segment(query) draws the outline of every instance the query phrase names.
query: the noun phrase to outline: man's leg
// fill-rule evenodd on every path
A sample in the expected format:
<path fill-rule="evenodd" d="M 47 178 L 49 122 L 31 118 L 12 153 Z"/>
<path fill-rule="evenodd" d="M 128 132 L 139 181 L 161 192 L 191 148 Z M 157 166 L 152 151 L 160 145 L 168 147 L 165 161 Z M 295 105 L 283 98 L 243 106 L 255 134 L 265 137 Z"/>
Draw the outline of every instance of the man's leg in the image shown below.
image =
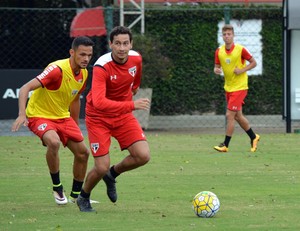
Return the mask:
<path fill-rule="evenodd" d="M 228 152 L 229 149 L 228 149 L 230 141 L 234 131 L 235 125 L 235 117 L 237 113 L 236 111 L 232 111 L 228 109 L 227 108 L 226 115 L 226 124 L 227 122 L 226 129 L 226 133 L 225 137 L 224 142 L 219 145 L 220 146 L 215 146 L 214 149 L 220 152 Z"/>
<path fill-rule="evenodd" d="M 242 110 L 238 112 L 236 116 L 236 120 L 239 124 L 242 129 L 247 133 L 250 139 L 251 148 L 251 152 L 255 152 L 257 149 L 257 145 L 260 139 L 260 136 L 257 134 L 255 134 L 250 126 L 249 122 L 245 116 L 243 115 Z"/>
<path fill-rule="evenodd" d="M 70 194 L 69 201 L 69 202 L 74 203 L 80 193 L 86 173 L 87 167 L 88 162 L 89 152 L 84 142 L 85 141 L 77 142 L 76 142 L 69 140 L 67 144 L 68 148 L 71 150 L 74 155 L 73 168 L 73 179 L 72 190 Z"/>
<path fill-rule="evenodd" d="M 150 151 L 149 146 L 147 141 L 139 141 L 132 144 L 129 148 L 128 146 L 129 155 L 125 157 L 122 161 L 115 165 L 111 167 L 109 171 L 107 173 L 103 178 L 104 182 L 106 183 L 107 189 L 107 194 L 110 199 L 113 203 L 117 201 L 116 182 L 115 178 L 121 174 L 121 173 L 135 169 L 146 164 L 150 159 Z"/>
<path fill-rule="evenodd" d="M 90 202 L 90 196 L 93 189 L 107 172 L 109 170 L 110 160 L 109 154 L 106 154 L 108 155 L 98 157 L 94 157 L 94 166 L 88 173 L 85 180 L 84 185 L 79 196 L 78 195 L 77 204 L 79 208 L 81 212 L 92 212 L 95 210 L 91 207 Z"/>
<path fill-rule="evenodd" d="M 48 130 L 43 136 L 43 143 L 47 146 L 46 159 L 47 163 L 50 173 L 53 185 L 53 195 L 55 199 L 55 202 L 60 205 L 67 204 L 67 201 L 68 202 L 63 190 L 63 186 L 60 181 L 59 168 L 59 153 L 58 153 L 60 146 L 60 139 L 56 132 L 53 130 Z"/>
<path fill-rule="evenodd" d="M 147 141 L 139 141 L 132 144 L 129 148 L 128 146 L 129 155 L 124 158 L 120 163 L 116 164 L 114 168 L 116 172 L 120 174 L 127 171 L 132 170 L 141 166 L 145 165 L 150 159 L 150 151 L 149 146 Z"/>

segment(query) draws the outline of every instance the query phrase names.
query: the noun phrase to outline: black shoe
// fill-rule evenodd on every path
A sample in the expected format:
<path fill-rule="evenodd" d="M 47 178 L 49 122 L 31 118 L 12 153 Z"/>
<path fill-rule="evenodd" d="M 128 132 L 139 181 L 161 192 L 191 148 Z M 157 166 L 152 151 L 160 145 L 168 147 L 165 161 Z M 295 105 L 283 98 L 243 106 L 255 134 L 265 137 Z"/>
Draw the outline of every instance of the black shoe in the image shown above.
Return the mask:
<path fill-rule="evenodd" d="M 85 212 L 95 212 L 95 210 L 91 207 L 90 200 L 89 198 L 84 198 L 80 195 L 79 195 L 76 201 L 77 204 L 80 210 L 80 211 Z"/>
<path fill-rule="evenodd" d="M 107 195 L 109 198 L 113 203 L 117 201 L 117 197 L 116 186 L 116 181 L 113 179 L 112 179 L 107 175 L 106 174 L 103 178 L 103 180 L 105 183 L 107 187 Z"/>

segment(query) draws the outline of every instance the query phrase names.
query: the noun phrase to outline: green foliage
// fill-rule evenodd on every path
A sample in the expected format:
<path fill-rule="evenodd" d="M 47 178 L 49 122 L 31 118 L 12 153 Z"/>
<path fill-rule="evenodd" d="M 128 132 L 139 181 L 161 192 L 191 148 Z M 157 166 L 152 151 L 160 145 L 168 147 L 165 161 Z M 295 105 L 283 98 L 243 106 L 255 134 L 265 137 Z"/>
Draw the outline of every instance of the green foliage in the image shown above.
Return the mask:
<path fill-rule="evenodd" d="M 145 36 L 138 34 L 134 34 L 134 42 L 133 44 L 134 50 L 138 51 L 143 57 L 143 80 L 141 86 L 142 87 L 146 88 L 156 83 L 160 79 L 171 79 L 171 69 L 174 68 L 173 65 L 168 57 L 162 55 L 161 52 L 162 46 L 159 41 L 155 39 L 150 36 Z"/>
<path fill-rule="evenodd" d="M 281 114 L 282 110 L 282 102 L 283 88 L 282 83 L 283 79 L 282 74 L 282 64 L 283 60 L 282 53 L 282 24 L 280 24 L 275 20 L 271 18 L 263 20 L 262 38 L 263 48 L 263 74 L 260 76 L 255 76 L 249 77 L 249 87 L 250 85 L 249 95 L 246 100 L 247 104 L 244 111 L 248 114 L 258 115 L 261 114 Z M 276 14 L 272 16 L 272 17 L 279 18 L 278 12 L 275 12 Z"/>
<path fill-rule="evenodd" d="M 160 64 L 165 58 L 173 64 L 173 68 L 166 67 L 169 71 L 167 77 L 164 75 L 156 76 L 154 81 L 148 81 L 154 76 L 145 74 L 144 77 L 147 87 L 153 88 L 153 96 L 151 113 L 155 115 L 196 114 L 201 114 L 211 112 L 218 114 L 223 114 L 225 106 L 223 87 L 223 79 L 213 73 L 214 59 L 214 52 L 218 45 L 217 40 L 218 22 L 223 20 L 224 14 L 224 7 L 222 6 L 211 8 L 211 4 L 205 8 L 197 8 L 184 6 L 174 8 L 171 10 L 152 9 L 145 12 L 146 23 L 146 28 L 145 37 L 153 37 L 157 40 L 153 41 L 160 44 L 159 56 L 164 58 L 159 59 Z M 280 114 L 282 110 L 282 60 L 281 56 L 282 48 L 282 38 L 281 34 L 282 28 L 281 21 L 282 15 L 281 8 L 260 7 L 254 6 L 248 8 L 232 7 L 230 9 L 231 18 L 238 19 L 263 19 L 263 25 L 262 32 L 263 42 L 263 76 L 249 76 L 249 85 L 250 89 L 247 99 L 247 106 L 244 111 L 248 114 Z M 162 65 L 151 65 L 151 72 L 158 73 L 162 73 L 161 69 Z M 145 66 L 148 66 L 148 60 L 144 60 Z"/>
<path fill-rule="evenodd" d="M 142 87 L 149 87 L 153 89 L 151 115 L 202 114 L 208 113 L 223 114 L 225 107 L 223 85 L 223 79 L 213 73 L 214 59 L 214 51 L 218 47 L 217 34 L 218 30 L 217 26 L 220 21 L 224 21 L 225 13 L 225 7 L 229 8 L 230 18 L 242 20 L 249 19 L 262 19 L 263 69 L 262 76 L 249 76 L 249 91 L 244 110 L 245 114 L 282 114 L 282 75 L 283 71 L 282 46 L 282 11 L 281 7 L 259 6 L 242 7 L 238 5 L 228 5 L 202 4 L 196 7 L 187 4 L 183 6 L 161 7 L 146 7 L 145 12 L 145 36 L 138 36 L 140 29 L 139 23 L 132 28 L 135 35 L 133 47 L 143 54 L 144 64 Z M 0 49 L 4 55 L 1 56 L 0 68 L 7 69 L 42 69 L 51 61 L 62 58 L 67 57 L 72 38 L 70 38 L 70 25 L 76 13 L 76 8 L 62 9 L 58 7 L 70 7 L 75 4 L 64 0 L 57 0 L 53 1 L 34 1 L 35 7 L 47 7 L 47 9 L 3 9 L 1 18 L 6 20 L 0 25 L 3 41 L 0 45 Z M 99 56 L 107 51 L 107 38 L 104 36 L 100 38 L 93 37 L 96 44 L 91 66 Z M 3 1 L 5 6 L 17 6 L 28 7 L 33 1 L 15 1 Z M 119 25 L 120 19 L 119 9 L 115 7 L 113 17 L 114 26 Z M 126 26 L 135 20 L 136 15 L 129 15 L 124 22 Z"/>

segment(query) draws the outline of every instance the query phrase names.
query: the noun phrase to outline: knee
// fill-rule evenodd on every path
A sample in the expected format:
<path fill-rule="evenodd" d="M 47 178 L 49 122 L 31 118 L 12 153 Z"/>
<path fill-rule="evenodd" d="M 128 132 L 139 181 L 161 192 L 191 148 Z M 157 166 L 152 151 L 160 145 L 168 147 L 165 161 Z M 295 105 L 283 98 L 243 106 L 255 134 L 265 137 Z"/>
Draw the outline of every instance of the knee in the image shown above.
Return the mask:
<path fill-rule="evenodd" d="M 83 148 L 82 151 L 79 152 L 76 156 L 83 162 L 87 162 L 89 157 L 89 150 L 87 148 Z"/>
<path fill-rule="evenodd" d="M 225 113 L 227 114 L 225 115 L 227 120 L 229 120 L 231 117 L 229 113 Z"/>
<path fill-rule="evenodd" d="M 235 120 L 237 118 L 230 113 L 226 113 L 226 118 L 228 121 L 233 120 Z"/>
<path fill-rule="evenodd" d="M 237 122 L 238 122 L 242 121 L 244 117 L 243 114 L 236 114 L 234 118 Z"/>
<path fill-rule="evenodd" d="M 239 117 L 240 116 L 236 115 L 234 116 L 234 120 L 238 122 L 239 121 Z"/>
<path fill-rule="evenodd" d="M 145 151 L 145 152 L 141 154 L 139 160 L 140 158 L 140 165 L 144 165 L 149 162 L 151 158 L 150 155 L 150 151 Z"/>
<path fill-rule="evenodd" d="M 86 149 L 81 153 L 82 158 L 86 161 L 88 160 L 89 156 L 89 152 L 88 148 L 84 148 Z"/>
<path fill-rule="evenodd" d="M 82 153 L 82 155 L 86 157 L 87 159 L 89 155 L 89 149 L 87 148 L 86 147 Z"/>
<path fill-rule="evenodd" d="M 145 164 L 150 161 L 150 150 L 147 142 L 143 141 L 144 142 L 138 142 L 130 147 L 128 150 L 132 159 L 134 160 L 134 164 L 136 167 L 141 166 Z"/>
<path fill-rule="evenodd" d="M 50 139 L 49 141 L 48 139 L 46 143 L 45 143 L 48 149 L 49 150 L 54 152 L 58 152 L 58 151 L 60 147 L 60 140 L 56 139 Z"/>
<path fill-rule="evenodd" d="M 109 163 L 108 165 L 104 164 L 106 165 L 102 164 L 97 164 L 95 163 L 94 169 L 97 175 L 102 177 L 103 176 L 108 172 L 110 168 Z"/>

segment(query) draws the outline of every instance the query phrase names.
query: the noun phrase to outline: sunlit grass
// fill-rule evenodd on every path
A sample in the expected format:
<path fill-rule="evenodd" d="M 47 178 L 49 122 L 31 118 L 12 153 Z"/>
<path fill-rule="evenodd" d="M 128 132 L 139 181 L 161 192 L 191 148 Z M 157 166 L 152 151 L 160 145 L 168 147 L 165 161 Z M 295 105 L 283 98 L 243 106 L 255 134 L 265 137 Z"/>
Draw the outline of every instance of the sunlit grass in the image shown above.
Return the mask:
<path fill-rule="evenodd" d="M 147 135 L 151 149 L 152 159 L 148 164 L 140 168 L 122 175 L 117 179 L 118 199 L 116 204 L 111 203 L 106 195 L 103 181 L 92 191 L 92 198 L 101 202 L 93 205 L 97 213 L 81 213 L 75 205 L 57 206 L 51 194 L 51 182 L 45 159 L 45 149 L 41 144 L 39 139 L 33 136 L 23 137 L 0 137 L 0 190 L 1 194 L 0 207 L 0 230 L 129 230 L 159 230 L 163 231 L 194 230 L 300 230 L 300 224 L 297 220 L 300 209 L 300 190 L 299 145 L 299 134 L 262 134 L 257 153 L 250 153 L 250 147 L 247 135 L 236 135 L 232 140 L 229 153 L 218 153 L 211 148 L 222 141 L 224 135 L 182 134 L 174 134 L 149 132 Z M 199 192 L 205 190 L 212 191 L 219 197 L 221 205 L 220 210 L 214 218 L 205 219 L 196 217 L 191 208 L 191 199 Z M 61 162 L 61 179 L 67 194 L 69 194 L 72 181 L 72 155 L 69 150 L 62 148 L 60 152 Z M 114 140 L 111 150 L 112 163 L 116 163 L 128 153 L 120 152 L 117 144 Z M 89 170 L 93 164 L 93 158 L 89 157 Z"/>

